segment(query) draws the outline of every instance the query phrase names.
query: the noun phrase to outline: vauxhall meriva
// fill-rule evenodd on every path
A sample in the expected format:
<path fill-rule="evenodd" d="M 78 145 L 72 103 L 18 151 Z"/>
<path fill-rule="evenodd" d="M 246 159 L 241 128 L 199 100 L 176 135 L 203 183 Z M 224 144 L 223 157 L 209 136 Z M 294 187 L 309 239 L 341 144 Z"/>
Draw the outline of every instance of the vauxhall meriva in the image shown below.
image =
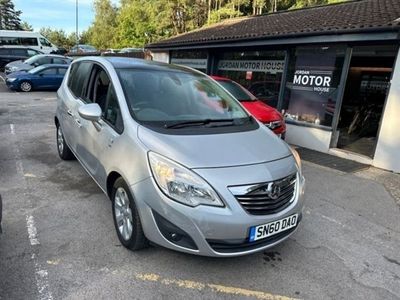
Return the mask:
<path fill-rule="evenodd" d="M 60 157 L 66 160 L 76 158 L 111 200 L 115 227 L 120 241 L 127 248 L 137 250 L 147 246 L 149 241 L 177 251 L 208 256 L 234 256 L 248 254 L 271 247 L 283 241 L 295 231 L 302 217 L 304 183 L 299 155 L 266 127 L 251 116 L 232 95 L 210 77 L 189 68 L 126 58 L 82 58 L 72 63 L 58 92 L 58 104 L 55 122 L 57 129 L 57 146 Z"/>

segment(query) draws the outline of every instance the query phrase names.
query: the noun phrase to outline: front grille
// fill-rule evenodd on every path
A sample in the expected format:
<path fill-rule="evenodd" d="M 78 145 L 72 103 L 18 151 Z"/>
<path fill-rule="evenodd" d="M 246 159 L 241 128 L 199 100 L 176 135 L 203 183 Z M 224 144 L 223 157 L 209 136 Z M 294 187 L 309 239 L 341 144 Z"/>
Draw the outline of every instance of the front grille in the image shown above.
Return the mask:
<path fill-rule="evenodd" d="M 296 174 L 293 174 L 282 179 L 270 182 L 243 187 L 230 187 L 231 191 L 242 206 L 248 213 L 255 215 L 263 215 L 274 214 L 283 210 L 291 204 L 294 199 L 297 179 Z"/>

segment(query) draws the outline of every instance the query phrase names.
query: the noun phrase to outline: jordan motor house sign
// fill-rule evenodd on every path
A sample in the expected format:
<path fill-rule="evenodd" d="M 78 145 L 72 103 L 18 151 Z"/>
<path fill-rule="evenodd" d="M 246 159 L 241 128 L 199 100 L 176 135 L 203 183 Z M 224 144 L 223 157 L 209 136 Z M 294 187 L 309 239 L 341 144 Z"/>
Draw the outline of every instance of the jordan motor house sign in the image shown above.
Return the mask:
<path fill-rule="evenodd" d="M 292 89 L 297 90 L 311 91 L 321 93 L 329 93 L 333 87 L 331 86 L 333 73 L 332 71 L 312 70 L 306 70 L 296 70 L 294 74 Z"/>

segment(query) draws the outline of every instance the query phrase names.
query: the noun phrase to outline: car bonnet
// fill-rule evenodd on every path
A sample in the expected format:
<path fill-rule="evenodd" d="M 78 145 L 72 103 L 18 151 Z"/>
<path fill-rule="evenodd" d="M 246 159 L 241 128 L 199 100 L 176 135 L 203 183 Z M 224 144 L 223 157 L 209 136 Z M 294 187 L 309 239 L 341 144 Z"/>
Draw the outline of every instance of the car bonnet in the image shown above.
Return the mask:
<path fill-rule="evenodd" d="M 190 135 L 182 135 L 164 134 L 156 132 L 143 126 L 138 126 L 138 136 L 141 142 L 151 151 L 155 152 L 175 161 L 189 168 L 213 168 L 228 167 L 263 163 L 281 159 L 290 156 L 291 153 L 286 143 L 280 139 L 268 129 L 262 126 L 255 130 L 235 133 L 213 134 L 200 135 L 196 134 Z"/>

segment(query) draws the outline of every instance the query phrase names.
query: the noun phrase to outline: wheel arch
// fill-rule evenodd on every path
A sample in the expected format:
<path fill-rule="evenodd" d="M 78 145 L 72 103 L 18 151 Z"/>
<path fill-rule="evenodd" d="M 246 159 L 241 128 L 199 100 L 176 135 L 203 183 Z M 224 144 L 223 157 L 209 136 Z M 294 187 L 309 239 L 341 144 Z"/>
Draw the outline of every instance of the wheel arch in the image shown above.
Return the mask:
<path fill-rule="evenodd" d="M 123 176 L 119 173 L 116 171 L 111 171 L 107 177 L 106 184 L 106 191 L 109 198 L 111 199 L 112 194 L 112 190 L 115 182 L 119 177 L 123 178 Z"/>

